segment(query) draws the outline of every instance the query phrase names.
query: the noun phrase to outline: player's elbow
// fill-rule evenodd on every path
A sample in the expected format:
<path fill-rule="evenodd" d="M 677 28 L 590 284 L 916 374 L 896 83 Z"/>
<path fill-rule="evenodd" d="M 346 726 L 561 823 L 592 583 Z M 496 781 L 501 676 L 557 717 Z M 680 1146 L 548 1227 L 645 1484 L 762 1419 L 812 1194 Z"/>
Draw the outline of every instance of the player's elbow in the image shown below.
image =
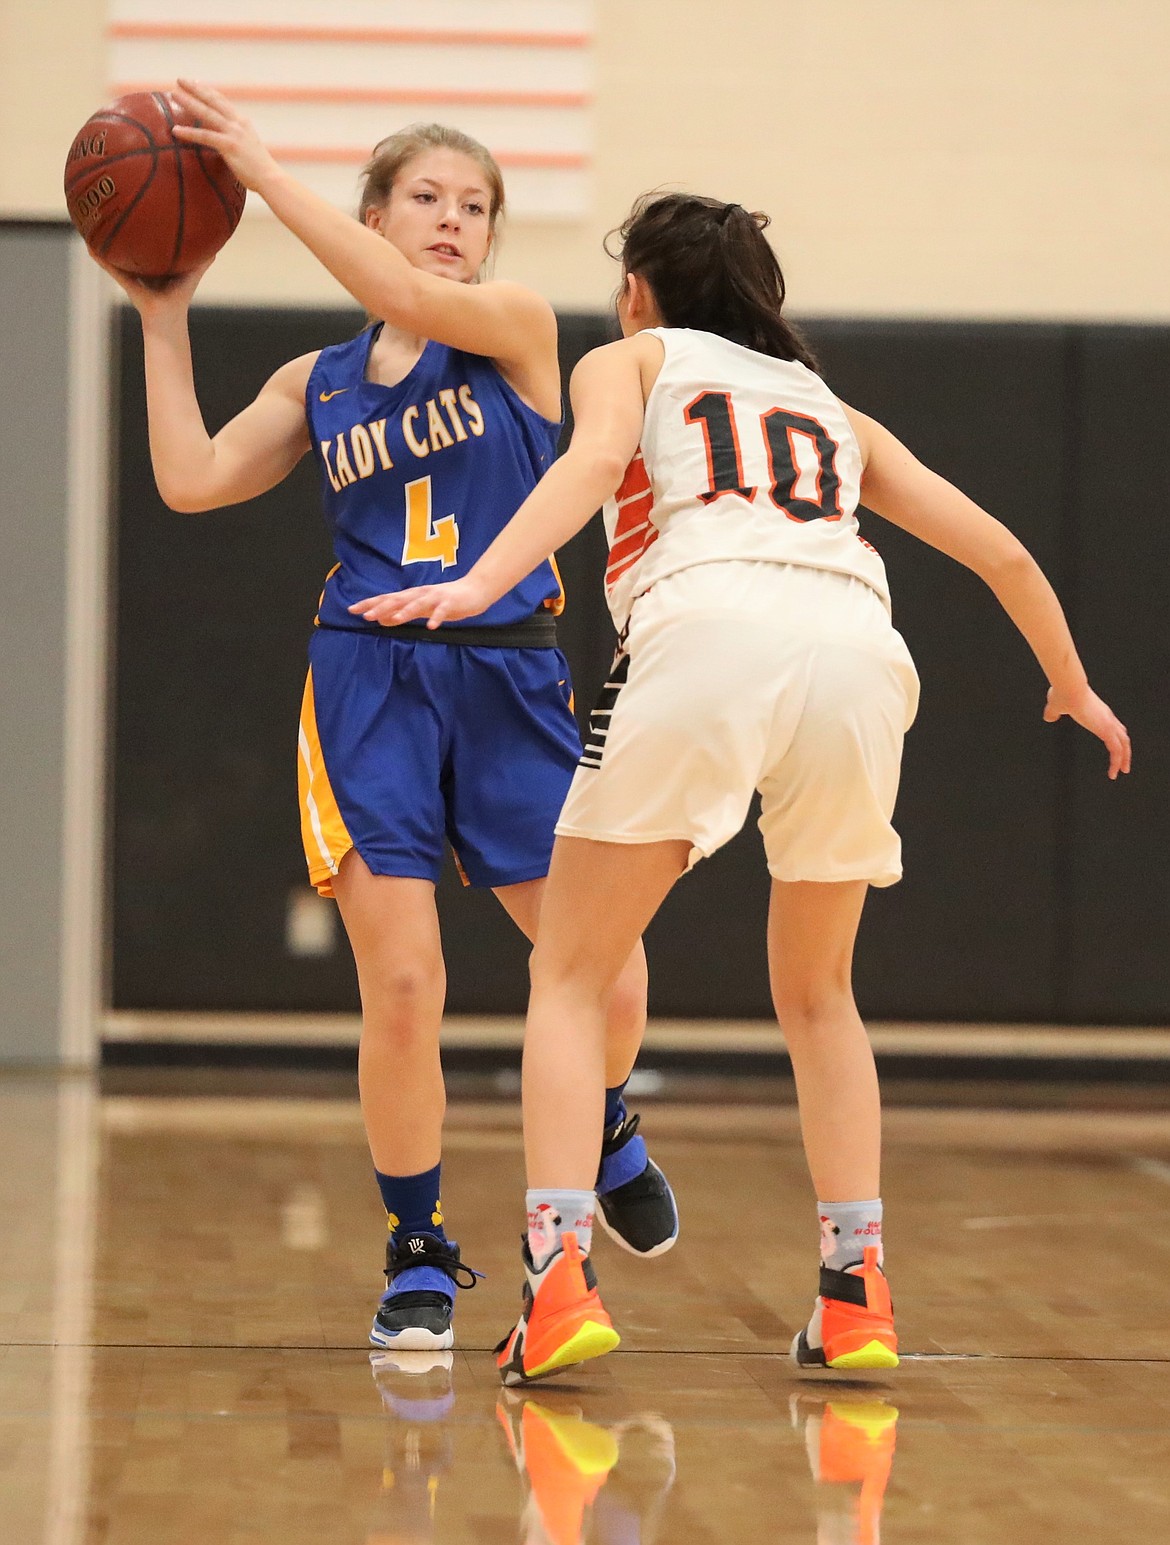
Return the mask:
<path fill-rule="evenodd" d="M 216 501 L 208 497 L 205 492 L 179 484 L 167 483 L 158 480 L 157 485 L 159 494 L 167 508 L 176 513 L 185 514 L 193 514 L 202 513 L 217 507 Z"/>
<path fill-rule="evenodd" d="M 994 589 L 1004 584 L 1008 584 L 1038 567 L 1035 560 L 1020 540 L 1006 531 L 993 550 L 984 557 L 979 565 L 980 576 Z"/>
<path fill-rule="evenodd" d="M 609 498 L 619 487 L 627 469 L 627 459 L 611 446 L 603 442 L 584 442 L 574 441 L 567 456 L 589 483 L 599 501 Z"/>
<path fill-rule="evenodd" d="M 211 497 L 212 467 L 194 456 L 159 455 L 152 444 L 151 464 L 156 489 L 163 503 L 172 511 L 178 513 L 199 513 L 215 506 Z"/>
<path fill-rule="evenodd" d="M 627 468 L 627 459 L 611 451 L 599 452 L 593 463 L 599 484 L 604 487 L 607 497 L 615 492 L 624 478 Z"/>

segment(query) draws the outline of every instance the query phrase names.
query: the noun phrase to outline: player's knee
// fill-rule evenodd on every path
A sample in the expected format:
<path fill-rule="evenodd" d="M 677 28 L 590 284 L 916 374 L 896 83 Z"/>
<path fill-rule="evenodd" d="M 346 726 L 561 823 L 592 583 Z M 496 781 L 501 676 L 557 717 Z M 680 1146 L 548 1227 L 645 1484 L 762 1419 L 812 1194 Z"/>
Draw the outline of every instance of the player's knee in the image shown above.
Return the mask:
<path fill-rule="evenodd" d="M 531 954 L 529 964 L 530 985 L 534 995 L 563 994 L 583 998 L 607 998 L 613 986 L 613 980 L 600 964 L 585 951 L 568 955 L 548 948 L 541 950 L 539 942 Z"/>
<path fill-rule="evenodd" d="M 363 1011 L 367 1027 L 376 1032 L 397 1037 L 408 1037 L 431 1028 L 436 1015 L 436 1004 L 440 1013 L 444 986 L 443 975 L 414 964 L 396 967 L 380 974 L 375 984 L 363 992 Z"/>
<path fill-rule="evenodd" d="M 786 1034 L 806 1032 L 815 1034 L 821 1028 L 839 1021 L 843 1014 L 850 1014 L 855 1010 L 852 989 L 847 976 L 834 975 L 823 979 L 796 981 L 774 985 L 773 1002 L 778 1019 Z"/>
<path fill-rule="evenodd" d="M 647 1009 L 647 973 L 644 954 L 639 949 L 623 969 L 614 984 L 610 1000 L 609 1018 L 611 1026 L 644 1028 Z"/>

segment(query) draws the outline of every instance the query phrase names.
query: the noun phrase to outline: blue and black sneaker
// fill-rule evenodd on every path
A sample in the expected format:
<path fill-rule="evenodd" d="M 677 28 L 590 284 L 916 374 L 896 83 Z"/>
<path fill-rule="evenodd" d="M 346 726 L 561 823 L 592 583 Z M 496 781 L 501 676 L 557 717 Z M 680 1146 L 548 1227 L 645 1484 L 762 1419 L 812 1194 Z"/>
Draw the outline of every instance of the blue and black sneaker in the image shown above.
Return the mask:
<path fill-rule="evenodd" d="M 370 1330 L 370 1343 L 380 1347 L 407 1350 L 439 1350 L 453 1347 L 452 1319 L 456 1289 L 474 1287 L 481 1274 L 461 1262 L 458 1245 L 429 1233 L 397 1234 L 388 1242 L 385 1272 L 388 1284 Z"/>
<path fill-rule="evenodd" d="M 639 1115 L 627 1116 L 623 1105 L 620 1119 L 604 1133 L 600 1167 L 597 1182 L 598 1218 L 607 1233 L 625 1250 L 646 1258 L 662 1254 L 673 1246 L 679 1235 L 679 1217 L 674 1195 L 665 1175 L 649 1156 L 644 1139 L 638 1133 Z"/>

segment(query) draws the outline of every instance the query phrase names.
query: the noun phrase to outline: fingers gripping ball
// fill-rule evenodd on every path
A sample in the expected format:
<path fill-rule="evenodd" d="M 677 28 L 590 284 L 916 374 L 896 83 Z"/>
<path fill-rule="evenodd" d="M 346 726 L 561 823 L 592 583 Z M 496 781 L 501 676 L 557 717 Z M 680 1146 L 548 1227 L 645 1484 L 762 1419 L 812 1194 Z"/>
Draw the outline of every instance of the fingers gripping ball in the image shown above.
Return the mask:
<path fill-rule="evenodd" d="M 164 91 L 128 94 L 94 114 L 75 136 L 65 166 L 64 189 L 71 220 L 92 251 L 114 267 L 146 279 L 162 279 L 190 272 L 212 257 L 234 232 L 243 211 L 246 191 L 216 151 L 174 139 L 173 125 L 200 123 L 173 97 Z"/>

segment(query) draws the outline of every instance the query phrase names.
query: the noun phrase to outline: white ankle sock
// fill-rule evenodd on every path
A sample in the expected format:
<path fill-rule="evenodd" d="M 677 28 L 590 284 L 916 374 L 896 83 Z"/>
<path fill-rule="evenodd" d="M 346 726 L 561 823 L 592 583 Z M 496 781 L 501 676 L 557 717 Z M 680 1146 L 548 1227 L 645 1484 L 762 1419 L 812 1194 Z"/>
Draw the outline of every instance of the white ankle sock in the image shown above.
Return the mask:
<path fill-rule="evenodd" d="M 559 1189 L 529 1189 L 526 1194 L 528 1225 L 528 1243 L 535 1270 L 540 1271 L 559 1247 L 562 1235 L 567 1232 L 575 1232 L 580 1250 L 587 1255 L 591 1247 L 595 1205 L 594 1191 Z"/>
<path fill-rule="evenodd" d="M 817 1201 L 820 1224 L 820 1255 L 823 1266 L 840 1271 L 861 1263 L 866 1247 L 877 1246 L 879 1264 L 883 1261 L 882 1240 L 882 1223 L 883 1211 L 881 1198 L 871 1200 L 827 1203 Z"/>

